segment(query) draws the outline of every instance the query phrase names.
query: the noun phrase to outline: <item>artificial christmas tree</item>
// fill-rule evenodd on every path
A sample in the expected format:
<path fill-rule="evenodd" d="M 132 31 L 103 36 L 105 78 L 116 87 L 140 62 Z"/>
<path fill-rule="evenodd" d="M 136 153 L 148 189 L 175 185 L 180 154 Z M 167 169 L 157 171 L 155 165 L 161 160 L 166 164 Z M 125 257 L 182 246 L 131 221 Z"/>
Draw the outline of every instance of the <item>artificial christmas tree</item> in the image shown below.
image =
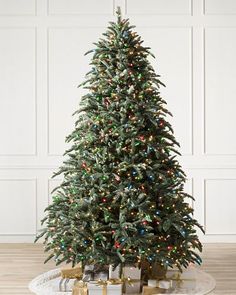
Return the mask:
<path fill-rule="evenodd" d="M 189 263 L 200 263 L 201 259 L 194 249 L 203 249 L 196 233 L 196 227 L 202 228 L 192 216 L 193 210 L 188 204 L 187 198 L 193 198 L 183 191 L 185 176 L 176 158 L 178 144 L 174 137 L 172 127 L 165 117 L 172 114 L 165 108 L 165 101 L 161 98 L 159 89 L 162 84 L 147 58 L 151 55 L 149 48 L 143 46 L 141 39 L 126 20 L 122 19 L 119 9 L 117 22 L 111 22 L 103 38 L 96 43 L 96 48 L 89 52 L 94 54 L 91 61 L 92 69 L 86 76 L 86 81 L 81 85 L 89 92 L 82 97 L 79 110 L 74 113 L 77 117 L 74 131 L 67 138 L 67 142 L 71 142 L 72 146 L 65 154 L 66 158 L 56 175 L 63 174 L 64 180 L 54 192 L 53 203 L 46 208 L 47 216 L 42 220 L 46 227 L 37 238 L 45 237 L 45 250 L 50 252 L 48 259 L 55 258 L 57 265 L 64 261 L 73 265 L 82 262 L 83 267 L 90 264 L 101 266 L 111 264 L 115 266 L 120 265 L 153 266 L 158 265 L 182 268 L 187 267 Z"/>

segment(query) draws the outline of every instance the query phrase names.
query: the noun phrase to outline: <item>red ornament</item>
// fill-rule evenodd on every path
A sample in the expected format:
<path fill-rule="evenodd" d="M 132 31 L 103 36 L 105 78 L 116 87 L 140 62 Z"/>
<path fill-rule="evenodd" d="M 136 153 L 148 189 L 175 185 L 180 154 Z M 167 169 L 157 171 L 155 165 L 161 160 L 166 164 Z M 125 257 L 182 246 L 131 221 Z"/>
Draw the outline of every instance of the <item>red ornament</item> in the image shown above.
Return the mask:
<path fill-rule="evenodd" d="M 102 198 L 102 202 L 104 203 L 108 200 L 106 198 Z"/>
<path fill-rule="evenodd" d="M 119 242 L 115 242 L 115 248 L 120 248 L 120 243 Z"/>
<path fill-rule="evenodd" d="M 173 249 L 173 245 L 172 247 L 171 245 L 166 248 L 170 251 Z"/>
<path fill-rule="evenodd" d="M 110 100 L 107 98 L 105 98 L 104 100 L 104 104 L 106 105 L 107 108 L 110 104 Z"/>
<path fill-rule="evenodd" d="M 116 174 L 114 174 L 116 181 L 120 181 L 120 177 Z"/>
<path fill-rule="evenodd" d="M 160 121 L 159 122 L 159 126 L 162 127 L 164 126 L 164 121 L 162 120 Z"/>
<path fill-rule="evenodd" d="M 139 139 L 142 141 L 145 139 L 143 135 L 138 137 L 140 138 Z"/>

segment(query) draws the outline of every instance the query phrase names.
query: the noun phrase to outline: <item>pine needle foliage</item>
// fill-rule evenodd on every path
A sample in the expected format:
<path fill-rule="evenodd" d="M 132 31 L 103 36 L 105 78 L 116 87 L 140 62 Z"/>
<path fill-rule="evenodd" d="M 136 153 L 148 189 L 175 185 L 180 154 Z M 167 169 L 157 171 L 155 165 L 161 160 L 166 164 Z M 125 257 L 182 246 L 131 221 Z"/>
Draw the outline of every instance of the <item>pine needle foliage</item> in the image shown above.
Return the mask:
<path fill-rule="evenodd" d="M 172 127 L 166 118 L 171 114 L 166 108 L 166 103 L 160 95 L 160 86 L 164 86 L 148 60 L 152 55 L 149 48 L 143 46 L 141 37 L 135 32 L 127 19 L 122 19 L 119 8 L 116 22 L 110 22 L 107 30 L 95 45 L 94 49 L 88 52 L 92 54 L 91 70 L 86 76 L 86 80 L 80 86 L 87 90 L 87 94 L 82 97 L 79 109 L 74 114 L 76 121 L 74 130 L 65 140 L 71 143 L 71 148 L 65 152 L 65 160 L 55 176 L 62 174 L 64 181 L 53 191 L 53 203 L 46 208 L 46 217 L 41 222 L 46 226 L 36 239 L 44 236 L 45 251 L 51 252 L 48 259 L 55 258 L 57 265 L 64 261 L 73 265 L 80 263 L 84 264 L 121 264 L 159 263 L 165 267 L 187 267 L 189 263 L 201 263 L 201 259 L 197 253 L 203 249 L 196 233 L 196 227 L 202 228 L 193 217 L 193 210 L 189 205 L 188 199 L 193 197 L 184 192 L 185 174 L 182 170 L 177 159 L 179 145 L 174 136 Z"/>

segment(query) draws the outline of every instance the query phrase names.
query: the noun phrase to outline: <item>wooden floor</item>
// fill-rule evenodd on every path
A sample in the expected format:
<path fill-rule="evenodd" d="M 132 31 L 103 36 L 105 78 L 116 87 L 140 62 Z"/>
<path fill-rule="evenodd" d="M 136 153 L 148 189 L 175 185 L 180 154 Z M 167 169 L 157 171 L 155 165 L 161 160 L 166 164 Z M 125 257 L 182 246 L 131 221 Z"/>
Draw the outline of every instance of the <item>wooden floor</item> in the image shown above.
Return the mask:
<path fill-rule="evenodd" d="M 0 295 L 16 294 L 19 295 L 31 294 L 27 287 L 29 281 L 36 276 L 45 271 L 55 268 L 53 261 L 45 265 L 43 263 L 45 257 L 42 246 L 39 244 L 34 245 L 32 244 L 0 244 Z M 204 251 L 202 256 L 204 261 L 202 269 L 208 272 L 215 278 L 217 283 L 216 288 L 211 294 L 225 294 L 236 295 L 236 244 L 206 244 L 204 247 Z"/>

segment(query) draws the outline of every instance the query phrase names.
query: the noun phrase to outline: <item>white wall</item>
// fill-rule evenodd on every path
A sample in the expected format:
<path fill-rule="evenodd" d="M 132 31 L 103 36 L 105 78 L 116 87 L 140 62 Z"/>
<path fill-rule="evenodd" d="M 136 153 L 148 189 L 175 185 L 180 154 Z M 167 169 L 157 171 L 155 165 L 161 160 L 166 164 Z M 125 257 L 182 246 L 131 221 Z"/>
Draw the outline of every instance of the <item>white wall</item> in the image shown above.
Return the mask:
<path fill-rule="evenodd" d="M 109 20 L 114 19 L 113 12 L 116 5 L 121 5 L 122 9 L 137 27 L 137 31 L 143 36 L 146 45 L 150 46 L 157 58 L 153 63 L 156 69 L 162 76 L 162 81 L 168 86 L 161 91 L 174 115 L 173 123 L 177 138 L 181 143 L 183 156 L 181 162 L 188 175 L 187 189 L 197 199 L 194 205 L 196 218 L 205 226 L 206 234 L 202 239 L 208 242 L 236 242 L 236 137 L 235 132 L 236 118 L 235 114 L 236 106 L 236 1 L 229 0 L 87 0 L 0 0 L 0 177 L 0 242 L 32 241 L 36 231 L 39 227 L 43 212 L 50 199 L 49 192 L 58 182 L 49 178 L 62 161 L 61 155 L 65 149 L 64 138 L 72 130 L 74 121 L 71 115 L 76 109 L 82 92 L 76 88 L 89 68 L 88 63 L 89 59 L 83 55 L 103 32 Z"/>

